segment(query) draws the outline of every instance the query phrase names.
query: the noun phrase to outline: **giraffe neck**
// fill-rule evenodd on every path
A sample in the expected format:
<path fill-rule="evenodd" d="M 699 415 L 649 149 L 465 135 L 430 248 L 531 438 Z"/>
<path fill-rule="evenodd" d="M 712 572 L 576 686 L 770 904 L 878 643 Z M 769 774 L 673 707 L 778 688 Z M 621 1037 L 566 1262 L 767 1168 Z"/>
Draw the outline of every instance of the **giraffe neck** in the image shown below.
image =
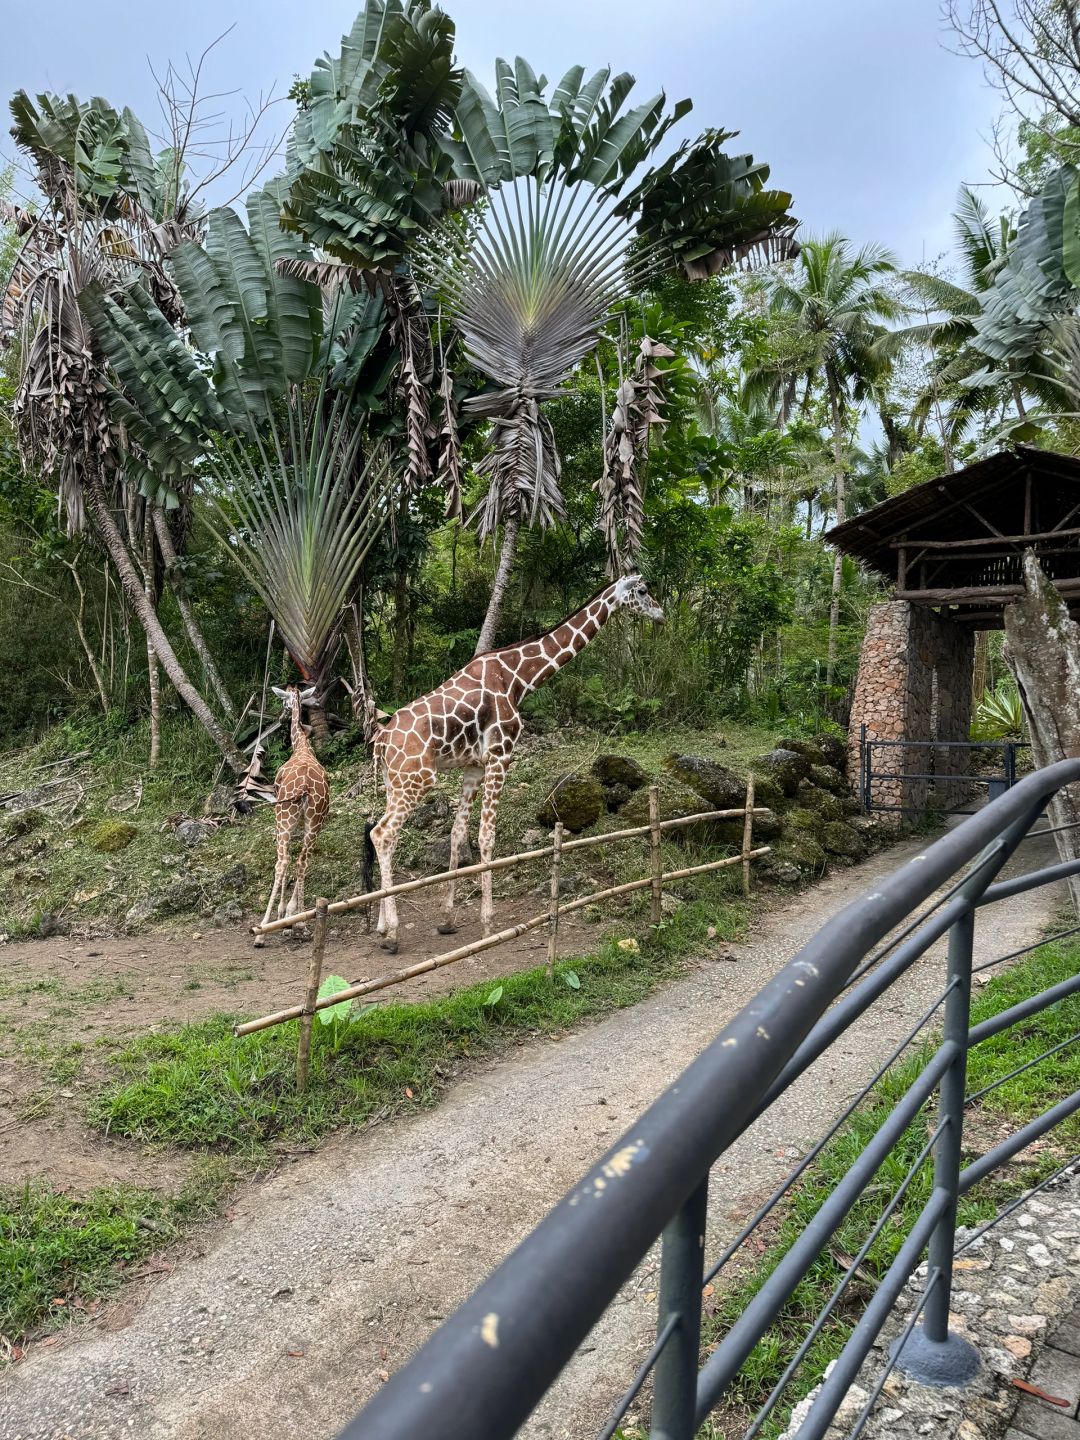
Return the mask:
<path fill-rule="evenodd" d="M 308 738 L 303 728 L 301 716 L 302 707 L 297 694 L 295 705 L 290 709 L 290 740 L 293 753 L 306 748 L 310 748 Z"/>
<path fill-rule="evenodd" d="M 610 586 L 595 597 L 584 607 L 567 618 L 551 631 L 534 641 L 499 651 L 499 658 L 512 676 L 511 697 L 516 704 L 525 695 L 534 691 L 577 655 L 600 631 L 614 612 L 614 586 Z"/>

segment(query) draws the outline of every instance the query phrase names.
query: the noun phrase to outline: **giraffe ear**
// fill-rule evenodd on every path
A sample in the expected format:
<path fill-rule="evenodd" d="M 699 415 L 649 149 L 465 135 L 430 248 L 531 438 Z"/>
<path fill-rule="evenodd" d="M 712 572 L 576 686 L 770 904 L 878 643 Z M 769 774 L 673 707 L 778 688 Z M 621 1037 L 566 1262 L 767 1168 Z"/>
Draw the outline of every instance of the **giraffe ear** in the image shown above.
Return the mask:
<path fill-rule="evenodd" d="M 279 699 L 284 700 L 287 698 L 287 692 L 286 690 L 276 686 L 272 686 L 271 688 L 274 695 L 276 695 Z"/>
<path fill-rule="evenodd" d="M 310 703 L 315 700 L 317 693 L 317 686 L 310 686 L 301 691 L 300 696 L 301 701 L 305 703 Z"/>

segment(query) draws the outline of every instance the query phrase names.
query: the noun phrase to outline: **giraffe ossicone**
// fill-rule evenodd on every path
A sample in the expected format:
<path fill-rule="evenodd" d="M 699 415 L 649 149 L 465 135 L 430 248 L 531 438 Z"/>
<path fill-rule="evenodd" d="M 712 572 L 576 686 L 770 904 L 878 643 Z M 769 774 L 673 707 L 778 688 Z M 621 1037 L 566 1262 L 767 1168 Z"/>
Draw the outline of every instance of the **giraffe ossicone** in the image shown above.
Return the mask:
<path fill-rule="evenodd" d="M 316 687 L 301 688 L 292 684 L 284 689 L 274 686 L 272 691 L 282 702 L 284 715 L 289 719 L 292 754 L 275 775 L 275 825 L 276 859 L 274 879 L 262 925 L 270 922 L 276 900 L 279 919 L 303 909 L 305 876 L 314 845 L 328 815 L 330 795 L 328 776 L 316 756 L 302 722 L 302 707 L 316 698 Z M 294 887 L 286 905 L 287 878 L 291 834 L 302 819 L 303 835 L 297 862 Z M 264 943 L 264 937 L 259 935 L 254 943 L 258 948 Z"/>
<path fill-rule="evenodd" d="M 393 858 L 403 824 L 443 771 L 461 769 L 464 773 L 461 795 L 451 832 L 449 870 L 455 870 L 475 797 L 482 792 L 479 850 L 482 863 L 493 858 L 499 800 L 522 727 L 519 703 L 583 650 L 618 609 L 661 623 L 665 617 L 640 574 L 628 574 L 600 590 L 587 604 L 541 637 L 478 655 L 436 689 L 396 712 L 376 733 L 372 749 L 385 781 L 386 805 L 380 820 L 365 833 L 365 842 L 378 860 L 381 889 L 393 885 Z M 377 927 L 386 949 L 397 949 L 398 919 L 394 896 L 381 902 Z M 481 916 L 485 935 L 490 934 L 493 915 L 491 871 L 483 873 Z M 455 927 L 455 886 L 449 881 L 440 932 L 450 934 Z"/>

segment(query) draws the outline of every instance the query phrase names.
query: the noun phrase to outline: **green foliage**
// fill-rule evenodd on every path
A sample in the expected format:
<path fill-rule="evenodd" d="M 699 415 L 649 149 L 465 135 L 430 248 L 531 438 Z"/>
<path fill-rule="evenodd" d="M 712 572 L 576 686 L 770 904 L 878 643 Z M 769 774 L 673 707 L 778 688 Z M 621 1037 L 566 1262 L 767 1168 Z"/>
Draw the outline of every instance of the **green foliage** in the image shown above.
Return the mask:
<path fill-rule="evenodd" d="M 406 1109 L 413 1100 L 431 1105 L 444 1086 L 447 1060 L 485 1055 L 538 1028 L 548 1031 L 637 1002 L 674 971 L 679 957 L 712 926 L 729 936 L 737 929 L 737 911 L 716 900 L 700 899 L 683 907 L 662 934 L 647 942 L 643 954 L 628 954 L 611 941 L 597 954 L 556 969 L 564 983 L 552 986 L 543 968 L 512 974 L 500 982 L 502 993 L 496 1002 L 489 982 L 429 1002 L 378 1005 L 360 1024 L 345 1025 L 338 1045 L 322 1026 L 312 1036 L 310 1084 L 302 1095 L 295 1091 L 295 1026 L 280 1026 L 236 1041 L 224 1016 L 137 1040 L 109 1058 L 122 1077 L 91 1102 L 90 1121 L 112 1135 L 255 1155 L 274 1140 L 324 1135 L 346 1124 L 360 1126 L 376 1111 Z"/>
<path fill-rule="evenodd" d="M 971 739 L 989 741 L 1021 738 L 1024 727 L 1023 708 L 1019 693 L 1015 688 L 1001 688 L 985 693 L 978 705 L 971 727 Z"/>
<path fill-rule="evenodd" d="M 848 1265 L 839 1257 L 857 1255 L 927 1141 L 929 1116 L 924 1112 L 905 1132 L 839 1228 L 832 1247 L 815 1261 L 772 1327 L 752 1353 L 729 1394 L 730 1402 L 754 1412 L 763 1402 Z M 719 1297 L 703 1328 L 703 1345 L 719 1340 L 734 1323 L 908 1089 L 934 1049 L 929 1041 L 896 1063 L 834 1140 L 827 1145 L 787 1200 L 774 1244 L 747 1276 L 728 1286 L 715 1282 Z M 1015 1029 L 1008 1030 L 970 1051 L 966 1087 L 971 1095 L 1073 1035 L 1080 1026 L 1080 998 L 1072 996 Z M 1080 1054 L 1073 1045 L 1065 1048 L 981 1100 L 983 1112 L 1006 1119 L 1010 1129 L 1017 1128 L 1080 1086 Z M 1074 945 L 1048 945 L 995 978 L 972 1002 L 974 1024 L 1074 975 L 1079 951 Z M 821 1379 L 827 1365 L 841 1349 L 863 1309 L 859 1280 L 825 1325 L 785 1393 L 784 1401 L 761 1432 L 772 1440 L 783 1431 L 789 1408 Z M 932 1161 L 924 1159 L 905 1195 L 862 1261 L 861 1271 L 873 1284 L 883 1276 L 933 1189 Z M 1033 1183 L 1056 1166 L 1050 1151 L 1004 1180 L 986 1179 L 960 1203 L 959 1223 L 973 1224 L 992 1216 L 999 1201 Z M 1080 1131 L 1080 1122 L 1073 1116 L 1055 1131 L 1055 1141 L 1068 1152 Z M 717 1431 L 706 1426 L 708 1440 L 723 1440 Z"/>

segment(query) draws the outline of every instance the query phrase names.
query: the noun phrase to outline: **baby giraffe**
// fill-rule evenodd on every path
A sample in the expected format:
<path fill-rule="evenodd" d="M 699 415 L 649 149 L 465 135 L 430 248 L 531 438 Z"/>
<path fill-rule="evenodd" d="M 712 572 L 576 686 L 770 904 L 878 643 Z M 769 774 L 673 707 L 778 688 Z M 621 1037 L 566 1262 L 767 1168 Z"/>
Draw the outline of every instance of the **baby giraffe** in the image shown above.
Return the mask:
<path fill-rule="evenodd" d="M 629 574 L 603 588 L 586 605 L 543 636 L 477 656 L 435 690 L 399 710 L 376 733 L 372 749 L 385 781 L 386 809 L 378 823 L 365 829 L 365 881 L 378 858 L 382 888 L 392 886 L 394 852 L 404 821 L 435 782 L 438 771 L 464 770 L 461 798 L 451 833 L 449 870 L 454 871 L 474 799 L 482 791 L 479 849 L 482 862 L 492 859 L 499 798 L 522 726 L 519 709 L 522 699 L 574 658 L 599 632 L 613 614 L 622 609 L 660 623 L 665 616 L 639 574 Z M 397 950 L 398 924 L 395 898 L 390 897 L 381 903 L 378 927 L 385 949 Z M 483 873 L 481 917 L 485 935 L 490 933 L 493 916 L 491 872 Z M 454 884 L 449 881 L 442 934 L 454 929 Z"/>
<path fill-rule="evenodd" d="M 273 885 L 262 924 L 269 924 L 276 899 L 279 919 L 303 909 L 305 874 L 315 842 L 329 812 L 329 786 L 326 772 L 314 753 L 301 719 L 302 705 L 315 698 L 314 686 L 301 691 L 295 684 L 285 689 L 273 687 L 274 694 L 281 699 L 284 713 L 290 720 L 292 754 L 275 775 L 275 816 L 276 862 Z M 294 887 L 286 908 L 286 879 L 289 861 L 290 836 L 302 816 L 304 823 L 303 839 L 297 861 Z M 259 935 L 254 943 L 262 946 L 264 937 Z"/>

